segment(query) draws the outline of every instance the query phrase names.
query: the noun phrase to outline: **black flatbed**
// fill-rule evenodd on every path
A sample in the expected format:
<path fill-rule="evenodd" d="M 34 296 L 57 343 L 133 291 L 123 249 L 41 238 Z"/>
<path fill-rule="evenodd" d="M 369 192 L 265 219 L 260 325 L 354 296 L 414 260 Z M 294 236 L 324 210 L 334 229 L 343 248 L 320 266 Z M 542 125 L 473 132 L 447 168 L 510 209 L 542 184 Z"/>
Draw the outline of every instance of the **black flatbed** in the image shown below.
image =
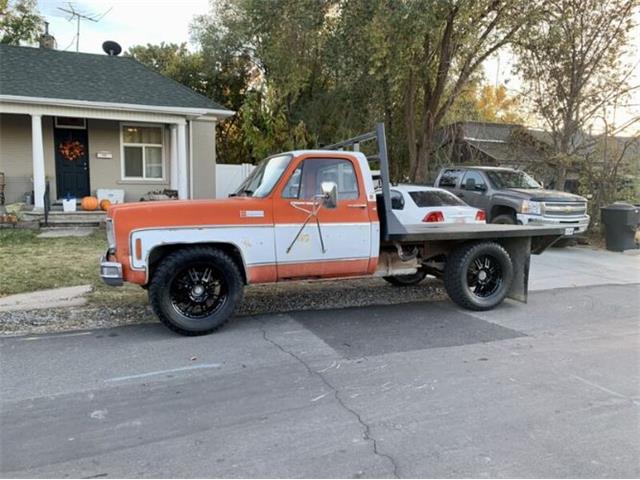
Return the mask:
<path fill-rule="evenodd" d="M 390 233 L 387 237 L 388 241 L 401 242 L 417 242 L 451 240 L 464 240 L 500 238 L 539 237 L 559 237 L 565 235 L 565 227 L 549 226 L 535 226 L 492 224 L 446 224 L 434 226 L 420 225 L 405 226 L 407 233 Z"/>

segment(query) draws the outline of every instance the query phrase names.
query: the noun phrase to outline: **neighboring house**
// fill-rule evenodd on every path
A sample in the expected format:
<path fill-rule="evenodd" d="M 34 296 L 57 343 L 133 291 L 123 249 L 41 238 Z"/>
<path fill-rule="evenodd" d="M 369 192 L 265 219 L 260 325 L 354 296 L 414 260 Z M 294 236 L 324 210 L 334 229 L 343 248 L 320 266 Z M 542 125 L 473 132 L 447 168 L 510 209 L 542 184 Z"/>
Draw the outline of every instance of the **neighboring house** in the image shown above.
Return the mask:
<path fill-rule="evenodd" d="M 51 49 L 0 45 L 0 172 L 4 172 L 6 203 L 23 201 L 25 193 L 33 192 L 35 209 L 43 209 L 45 189 L 48 181 L 51 202 L 55 204 L 68 194 L 77 198 L 95 194 L 98 189 L 124 189 L 125 201 L 137 201 L 147 192 L 168 189 L 176 190 L 181 198 L 215 198 L 215 124 L 235 113 L 186 87 L 149 69 L 131 57 L 65 52 Z"/>
<path fill-rule="evenodd" d="M 532 174 L 551 188 L 559 188 L 555 184 L 553 164 L 553 141 L 549 133 L 539 129 L 528 128 L 522 125 L 479 122 L 459 122 L 444 127 L 439 133 L 440 156 L 448 163 L 459 164 L 494 165 L 522 169 Z M 610 151 L 624 151 L 624 160 L 636 170 L 640 169 L 640 144 L 636 139 L 624 137 L 612 137 L 608 139 Z M 585 158 L 591 155 L 598 155 L 596 148 L 603 138 L 582 133 L 577 140 L 581 148 L 576 149 L 577 158 Z M 580 176 L 583 166 L 579 160 L 573 163 L 568 172 L 566 182 L 562 189 L 578 194 Z M 625 150 L 624 145 L 629 144 Z"/>
<path fill-rule="evenodd" d="M 542 173 L 549 168 L 547 163 L 552 154 L 552 149 L 543 132 L 527 128 L 521 125 L 480 122 L 460 122 L 444 127 L 441 133 L 441 151 L 451 163 L 501 166 L 522 169 L 538 175 L 540 179 L 548 183 L 551 178 Z M 569 179 L 577 179 L 577 172 L 571 172 Z"/>

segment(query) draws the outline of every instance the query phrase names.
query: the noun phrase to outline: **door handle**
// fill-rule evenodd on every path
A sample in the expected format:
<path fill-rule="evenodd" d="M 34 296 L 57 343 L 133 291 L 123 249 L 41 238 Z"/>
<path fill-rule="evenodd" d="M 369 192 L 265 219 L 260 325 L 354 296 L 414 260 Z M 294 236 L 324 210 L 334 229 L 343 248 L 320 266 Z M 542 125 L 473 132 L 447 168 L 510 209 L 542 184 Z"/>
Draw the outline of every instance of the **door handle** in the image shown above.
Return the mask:
<path fill-rule="evenodd" d="M 350 204 L 346 206 L 349 208 L 367 208 L 368 205 L 366 204 Z"/>

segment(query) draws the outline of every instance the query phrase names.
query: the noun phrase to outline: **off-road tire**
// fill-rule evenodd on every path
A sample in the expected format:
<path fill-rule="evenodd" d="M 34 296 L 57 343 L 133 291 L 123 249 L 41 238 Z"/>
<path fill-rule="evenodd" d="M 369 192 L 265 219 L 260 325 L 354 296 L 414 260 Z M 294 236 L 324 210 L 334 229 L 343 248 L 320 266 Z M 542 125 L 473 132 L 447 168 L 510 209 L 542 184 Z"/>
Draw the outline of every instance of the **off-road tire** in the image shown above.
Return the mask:
<path fill-rule="evenodd" d="M 161 261 L 154 271 L 148 290 L 149 300 L 154 312 L 162 323 L 174 332 L 187 336 L 205 335 L 213 332 L 222 326 L 233 314 L 236 306 L 242 298 L 244 284 L 242 276 L 236 262 L 226 253 L 218 249 L 203 247 L 190 247 L 173 252 Z M 210 265 L 217 270 L 225 284 L 227 294 L 224 303 L 219 310 L 214 312 L 205 318 L 193 319 L 181 314 L 172 304 L 170 292 L 171 284 L 178 272 L 185 269 L 190 264 L 204 264 Z"/>
<path fill-rule="evenodd" d="M 389 276 L 384 276 L 383 279 L 392 285 L 398 287 L 404 287 L 416 285 L 423 281 L 427 275 L 427 272 L 423 269 L 419 269 L 416 273 L 407 275 Z"/>
<path fill-rule="evenodd" d="M 506 250 L 496 242 L 483 241 L 477 242 L 465 243 L 455 250 L 448 256 L 444 271 L 443 279 L 445 288 L 450 298 L 457 304 L 466 309 L 478 311 L 490 310 L 502 302 L 510 289 L 513 279 L 513 264 L 510 256 Z M 470 289 L 468 277 L 470 267 L 474 260 L 488 256 L 494 258 L 501 268 L 501 281 L 497 290 L 488 297 L 479 297 Z"/>
<path fill-rule="evenodd" d="M 501 224 L 516 225 L 516 220 L 514 216 L 509 214 L 501 214 L 492 219 L 490 223 L 497 224 Z"/>

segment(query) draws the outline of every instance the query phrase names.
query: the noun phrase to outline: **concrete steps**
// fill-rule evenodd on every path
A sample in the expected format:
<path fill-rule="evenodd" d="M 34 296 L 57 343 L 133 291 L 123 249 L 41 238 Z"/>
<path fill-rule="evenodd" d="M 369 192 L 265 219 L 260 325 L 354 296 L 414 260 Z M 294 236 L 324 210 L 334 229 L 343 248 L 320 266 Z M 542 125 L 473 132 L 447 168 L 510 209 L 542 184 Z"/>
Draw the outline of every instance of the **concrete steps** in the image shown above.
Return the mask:
<path fill-rule="evenodd" d="M 51 227 L 96 227 L 104 224 L 106 217 L 106 212 L 102 211 L 78 211 L 74 212 L 50 211 L 48 217 L 48 226 Z M 44 225 L 44 212 L 28 212 L 22 212 L 23 220 L 37 222 L 42 226 Z"/>

